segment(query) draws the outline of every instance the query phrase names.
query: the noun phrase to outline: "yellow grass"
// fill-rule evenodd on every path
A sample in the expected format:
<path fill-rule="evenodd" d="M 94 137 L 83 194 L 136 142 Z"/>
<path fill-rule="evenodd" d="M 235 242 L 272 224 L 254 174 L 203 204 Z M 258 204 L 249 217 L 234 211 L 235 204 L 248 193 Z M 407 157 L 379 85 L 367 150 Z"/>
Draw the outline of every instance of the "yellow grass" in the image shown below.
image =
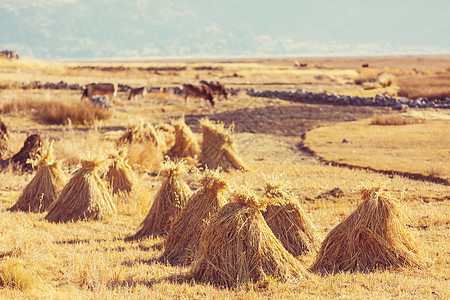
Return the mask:
<path fill-rule="evenodd" d="M 286 283 L 269 276 L 259 285 L 250 284 L 236 289 L 218 288 L 208 284 L 198 284 L 178 279 L 189 271 L 188 267 L 172 266 L 161 261 L 165 239 L 160 237 L 128 242 L 123 239 L 135 234 L 163 180 L 158 172 L 162 157 L 156 158 L 153 151 L 142 144 L 129 159 L 138 179 L 129 195 L 117 194 L 112 198 L 118 210 L 113 216 L 100 221 L 53 223 L 45 221 L 45 213 L 7 212 L 36 173 L 19 174 L 8 168 L 0 174 L 0 273 L 30 281 L 20 288 L 2 284 L 0 288 L 0 298 L 9 299 L 39 298 L 66 299 L 282 299 L 382 299 L 391 298 L 414 299 L 449 299 L 450 258 L 448 252 L 450 245 L 448 234 L 450 203 L 448 186 L 396 176 L 380 175 L 370 171 L 336 167 L 320 163 L 299 150 L 298 143 L 305 128 L 299 128 L 296 135 L 283 135 L 289 123 L 282 117 L 269 120 L 276 131 L 264 132 L 259 124 L 265 124 L 266 113 L 278 114 L 278 109 L 288 109 L 300 106 L 309 114 L 299 114 L 298 118 L 314 127 L 330 125 L 340 119 L 335 117 L 351 110 L 355 120 L 360 118 L 355 107 L 333 107 L 329 115 L 323 113 L 329 106 L 297 104 L 273 99 L 255 99 L 242 92 L 226 101 L 220 101 L 214 110 L 194 104 L 185 107 L 181 96 L 161 92 L 147 95 L 142 101 L 127 101 L 127 93 L 120 92 L 113 100 L 115 107 L 111 118 L 88 125 L 50 125 L 37 122 L 30 110 L 14 110 L 1 116 L 10 130 L 9 153 L 17 153 L 28 134 L 37 133 L 54 141 L 55 156 L 61 159 L 64 172 L 72 175 L 80 158 L 88 151 L 112 153 L 118 149 L 117 141 L 128 125 L 139 119 L 154 125 L 186 114 L 186 121 L 197 136 L 202 132 L 197 120 L 206 115 L 228 122 L 239 115 L 239 108 L 249 112 L 236 122 L 235 144 L 241 158 L 252 171 L 243 173 L 233 171 L 224 175 L 231 185 L 242 184 L 262 196 L 265 176 L 281 173 L 291 184 L 292 192 L 314 224 L 320 241 L 356 207 L 360 198 L 357 189 L 361 182 L 381 180 L 386 181 L 386 189 L 399 199 L 404 191 L 404 203 L 409 214 L 408 228 L 421 242 L 430 265 L 423 269 L 381 270 L 366 274 L 338 274 L 331 276 L 309 275 L 315 280 L 304 280 L 294 283 Z M 302 88 L 319 92 L 326 90 L 347 94 L 382 93 L 391 87 L 366 90 L 344 77 L 327 75 L 328 71 L 353 70 L 361 73 L 360 64 L 368 62 L 375 75 L 386 72 L 398 76 L 414 75 L 416 67 L 422 76 L 431 76 L 450 67 L 449 57 L 405 58 L 380 58 L 302 59 L 317 73 L 302 77 L 302 69 L 296 70 L 293 59 L 239 61 L 230 63 L 216 62 L 54 63 L 21 61 L 8 64 L 0 63 L 0 88 L 0 106 L 23 98 L 46 102 L 80 101 L 81 91 L 58 90 L 23 90 L 16 88 L 33 80 L 82 84 L 92 82 L 115 82 L 138 86 L 178 86 L 186 82 L 197 82 L 202 79 L 223 81 L 228 87 L 290 90 Z M 448 147 L 445 131 L 448 127 L 448 114 L 443 110 L 433 111 L 409 110 L 408 117 L 426 119 L 426 123 L 397 126 L 369 125 L 369 120 L 358 123 L 338 124 L 322 141 L 319 147 L 334 147 L 347 156 L 367 152 L 374 156 L 369 162 L 388 161 L 388 154 L 419 153 L 413 163 L 391 160 L 392 166 L 396 168 L 408 165 L 423 169 L 424 174 L 448 174 Z M 183 71 L 142 72 L 139 67 L 186 67 Z M 315 252 L 296 257 L 305 269 L 314 264 Z M 127 67 L 124 71 L 106 71 L 98 69 L 73 69 L 78 66 Z M 317 197 L 336 187 L 343 191 L 343 197 Z M 195 189 L 200 185 L 192 179 L 187 182 Z M 371 113 L 381 113 L 381 108 L 367 108 Z M 146 154 L 147 168 L 141 166 L 146 164 L 139 154 Z M 341 144 L 343 137 L 354 143 Z M 314 130 L 306 134 L 306 139 L 315 134 Z M 198 69 L 209 66 L 215 70 Z M 437 127 L 442 134 L 434 135 Z M 285 85 L 274 85 L 278 81 Z"/>
<path fill-rule="evenodd" d="M 372 124 L 373 120 L 364 120 L 339 124 L 329 127 L 319 128 L 307 133 L 305 144 L 319 156 L 327 160 L 380 170 L 389 171 L 389 170 L 430 175 L 430 170 L 438 168 L 442 178 L 450 179 L 450 158 L 448 154 L 450 147 L 450 121 L 426 121 L 425 123 L 411 124 L 404 122 L 400 124 L 410 124 L 401 126 L 380 126 L 378 121 Z M 398 125 L 398 117 L 394 117 L 395 125 Z M 348 139 L 349 143 L 342 143 L 344 139 Z M 386 121 L 381 124 L 386 125 Z"/>

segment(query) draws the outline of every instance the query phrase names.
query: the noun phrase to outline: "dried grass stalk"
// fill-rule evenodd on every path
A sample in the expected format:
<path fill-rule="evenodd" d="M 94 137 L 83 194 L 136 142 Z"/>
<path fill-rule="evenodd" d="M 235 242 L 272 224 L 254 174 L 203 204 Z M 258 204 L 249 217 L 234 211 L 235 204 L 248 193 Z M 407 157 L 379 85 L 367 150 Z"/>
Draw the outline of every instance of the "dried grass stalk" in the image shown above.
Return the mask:
<path fill-rule="evenodd" d="M 113 194 L 120 192 L 130 193 L 136 180 L 133 172 L 126 159 L 127 153 L 126 148 L 122 148 L 112 157 L 113 161 L 109 168 L 107 174 L 106 172 L 105 178 L 112 190 Z"/>
<path fill-rule="evenodd" d="M 222 207 L 209 223 L 201 236 L 199 250 L 188 276 L 199 282 L 206 282 L 227 287 L 234 287 L 249 283 L 261 283 L 271 277 L 281 281 L 290 281 L 308 278 L 308 274 L 300 264 L 282 245 L 265 222 L 259 210 L 264 207 L 264 203 L 259 203 L 254 193 L 244 189 L 234 194 L 231 202 Z"/>
<path fill-rule="evenodd" d="M 360 191 L 363 201 L 356 210 L 330 232 L 323 242 L 316 259 L 311 269 L 321 273 L 353 272 L 354 271 L 367 272 L 378 269 L 418 266 L 423 266 L 423 260 L 421 254 L 413 237 L 407 228 L 404 216 L 404 208 L 399 200 L 383 190 L 383 184 L 375 184 L 370 187 L 362 187 Z"/>
<path fill-rule="evenodd" d="M 67 222 L 81 220 L 99 220 L 106 216 L 116 212 L 116 207 L 109 192 L 100 178 L 97 173 L 99 167 L 104 164 L 104 160 L 91 160 L 81 160 L 81 168 L 76 172 L 62 191 L 57 201 L 51 206 L 49 211 L 45 218 L 49 222 Z"/>
<path fill-rule="evenodd" d="M 175 143 L 173 147 L 168 152 L 169 156 L 174 157 L 182 157 L 180 158 L 189 157 L 196 157 L 200 152 L 200 146 L 197 139 L 190 128 L 186 124 L 184 118 L 181 118 L 177 120 L 172 122 L 175 132 Z"/>
<path fill-rule="evenodd" d="M 22 194 L 14 206 L 10 208 L 10 211 L 15 211 L 19 210 L 29 212 L 40 213 L 48 210 L 55 200 L 56 201 L 67 181 L 66 177 L 61 169 L 59 161 L 55 161 L 53 153 L 53 144 L 46 141 L 40 149 L 39 151 L 40 155 L 36 155 L 34 164 L 38 165 L 38 170 L 35 176 L 25 188 Z"/>
<path fill-rule="evenodd" d="M 202 132 L 202 138 L 201 151 L 199 159 L 199 162 L 207 166 L 211 169 L 215 169 L 219 166 L 223 169 L 227 171 L 232 169 L 236 169 L 246 171 L 248 169 L 244 163 L 237 154 L 234 144 L 234 139 L 232 135 L 232 127 L 225 129 L 223 123 L 215 123 L 205 118 L 200 121 Z"/>
<path fill-rule="evenodd" d="M 301 207 L 298 200 L 292 194 L 288 193 L 280 178 L 274 177 L 266 183 L 265 192 L 264 197 L 268 198 L 270 203 L 262 213 L 266 222 L 274 234 L 288 251 L 295 256 L 301 255 L 311 251 L 317 250 L 318 246 L 318 238 L 316 234 L 316 230 L 312 222 Z"/>
<path fill-rule="evenodd" d="M 200 236 L 208 221 L 220 208 L 227 203 L 224 194 L 228 186 L 226 179 L 220 174 L 219 170 L 212 171 L 207 169 L 204 174 L 201 180 L 202 187 L 193 195 L 186 205 L 177 215 L 171 225 L 165 244 L 165 250 L 162 256 L 166 259 L 173 265 L 188 264 L 192 261 L 198 246 Z"/>
<path fill-rule="evenodd" d="M 185 205 L 192 193 L 189 187 L 182 177 L 186 172 L 186 167 L 183 161 L 175 163 L 167 159 L 163 166 L 161 172 L 164 177 L 162 185 L 158 192 L 152 205 L 145 219 L 142 223 L 142 227 L 132 239 L 140 239 L 149 236 L 162 236 L 167 234 L 170 228 L 170 224 L 177 214 Z"/>

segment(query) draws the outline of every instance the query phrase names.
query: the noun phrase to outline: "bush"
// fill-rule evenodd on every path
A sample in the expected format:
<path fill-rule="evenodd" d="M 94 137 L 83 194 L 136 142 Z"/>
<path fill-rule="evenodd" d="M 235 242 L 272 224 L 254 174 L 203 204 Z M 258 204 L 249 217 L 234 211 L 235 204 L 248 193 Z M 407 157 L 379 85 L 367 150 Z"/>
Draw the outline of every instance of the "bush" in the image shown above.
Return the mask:
<path fill-rule="evenodd" d="M 35 115 L 41 121 L 48 124 L 65 125 L 69 124 L 69 122 L 74 125 L 83 125 L 92 124 L 96 120 L 102 120 L 110 118 L 113 115 L 110 111 L 88 102 L 82 104 L 73 102 L 69 104 L 65 104 L 57 102 L 49 102 L 48 104 L 42 105 Z"/>

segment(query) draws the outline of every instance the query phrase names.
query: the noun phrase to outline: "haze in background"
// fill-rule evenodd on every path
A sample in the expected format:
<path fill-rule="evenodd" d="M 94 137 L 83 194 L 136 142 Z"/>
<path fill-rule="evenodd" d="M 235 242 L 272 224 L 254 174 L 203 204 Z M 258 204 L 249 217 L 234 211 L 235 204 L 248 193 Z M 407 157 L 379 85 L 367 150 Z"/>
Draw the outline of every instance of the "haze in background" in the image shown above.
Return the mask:
<path fill-rule="evenodd" d="M 269 1 L 255 0 L 98 0 L 0 0 L 0 49 L 16 50 L 23 57 L 54 60 L 69 59 L 119 59 L 162 58 L 174 57 L 185 58 L 307 56 L 337 56 L 443 54 L 450 54 L 450 0 L 409 0 L 387 0 L 368 1 L 357 0 L 317 1 L 289 0 Z"/>

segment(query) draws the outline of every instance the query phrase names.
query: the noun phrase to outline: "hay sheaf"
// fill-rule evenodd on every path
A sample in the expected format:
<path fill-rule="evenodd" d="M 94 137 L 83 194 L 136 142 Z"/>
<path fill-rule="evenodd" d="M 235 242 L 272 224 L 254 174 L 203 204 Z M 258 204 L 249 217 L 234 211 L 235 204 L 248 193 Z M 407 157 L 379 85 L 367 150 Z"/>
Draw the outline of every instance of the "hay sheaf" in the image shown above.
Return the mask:
<path fill-rule="evenodd" d="M 311 251 L 317 250 L 318 246 L 318 238 L 316 234 L 316 230 L 312 222 L 301 207 L 298 200 L 291 194 L 287 192 L 285 186 L 279 178 L 273 178 L 266 183 L 264 198 L 270 199 L 270 203 L 262 213 L 266 222 L 274 234 L 288 251 L 295 256 L 301 255 Z"/>
<path fill-rule="evenodd" d="M 182 158 L 187 157 L 196 157 L 200 152 L 200 146 L 196 137 L 193 133 L 191 129 L 186 124 L 184 118 L 181 118 L 175 121 L 172 121 L 172 125 L 174 129 L 175 139 L 175 143 L 171 149 L 169 150 L 168 155 L 172 157 L 178 157 Z"/>
<path fill-rule="evenodd" d="M 198 253 L 187 277 L 198 282 L 203 282 L 228 287 L 234 287 L 249 283 L 259 283 L 271 278 L 282 281 L 291 281 L 302 280 L 309 277 L 306 271 L 296 259 L 286 250 L 267 225 L 259 209 L 264 207 L 264 203 L 259 203 L 255 195 L 247 190 L 242 190 L 235 193 L 230 202 L 221 208 L 202 233 Z"/>
<path fill-rule="evenodd" d="M 330 232 L 323 242 L 316 259 L 311 269 L 321 273 L 354 272 L 354 271 L 367 272 L 379 269 L 423 266 L 424 262 L 416 242 L 406 226 L 404 214 L 404 208 L 400 202 L 387 192 L 383 191 L 383 185 L 375 184 L 370 187 L 362 187 L 360 191 L 363 201 L 356 210 Z"/>
<path fill-rule="evenodd" d="M 245 171 L 249 170 L 247 167 L 238 155 L 234 145 L 234 139 L 232 135 L 232 127 L 225 129 L 223 123 L 215 123 L 205 118 L 205 119 L 200 120 L 202 131 L 202 136 L 201 151 L 199 159 L 199 162 L 207 166 L 211 169 L 216 169 L 219 165 L 223 170 L 227 171 L 234 169 Z"/>
<path fill-rule="evenodd" d="M 0 160 L 6 159 L 7 157 L 8 149 L 8 145 L 9 135 L 7 127 L 5 123 L 0 119 Z"/>
<path fill-rule="evenodd" d="M 164 140 L 153 125 L 149 124 L 144 124 L 142 122 L 136 125 L 132 125 L 128 126 L 124 134 L 119 138 L 118 142 L 120 145 L 136 143 L 142 143 L 151 142 L 162 149 L 166 149 L 166 144 Z"/>
<path fill-rule="evenodd" d="M 128 239 L 140 239 L 149 236 L 162 236 L 168 233 L 172 221 L 185 205 L 192 193 L 189 187 L 182 177 L 187 172 L 186 167 L 183 161 L 177 163 L 167 160 L 163 166 L 161 172 L 164 177 L 162 185 L 158 192 L 152 205 L 145 219 L 141 225 L 142 227 L 134 236 Z"/>
<path fill-rule="evenodd" d="M 99 220 L 116 212 L 116 207 L 109 192 L 98 175 L 98 169 L 104 162 L 104 160 L 83 160 L 81 163 L 81 168 L 76 172 L 62 191 L 57 201 L 51 206 L 49 211 L 45 218 L 48 222 L 66 222 L 82 220 Z"/>
<path fill-rule="evenodd" d="M 165 248 L 163 255 L 172 265 L 188 264 L 192 261 L 198 246 L 200 236 L 208 221 L 220 208 L 227 203 L 224 193 L 226 192 L 228 185 L 227 180 L 221 175 L 219 170 L 206 170 L 201 180 L 202 187 L 193 195 L 186 205 L 177 215 L 172 223 L 164 246 Z"/>
<path fill-rule="evenodd" d="M 39 153 L 39 149 L 42 145 L 42 141 L 40 135 L 36 134 L 28 136 L 24 143 L 23 147 L 14 156 L 9 159 L 6 159 L 0 162 L 0 168 L 4 168 L 8 167 L 8 165 L 12 164 L 15 170 L 19 170 L 23 172 L 28 172 L 34 170 L 34 166 L 29 161 L 30 158 Z"/>
<path fill-rule="evenodd" d="M 105 175 L 105 179 L 108 183 L 111 188 L 113 193 L 123 192 L 130 193 L 136 180 L 133 172 L 126 159 L 127 153 L 126 148 L 122 148 L 116 154 L 112 156 L 112 163 L 109 168 L 107 173 Z"/>
<path fill-rule="evenodd" d="M 26 186 L 18 200 L 13 207 L 10 208 L 10 211 L 15 211 L 19 210 L 29 212 L 40 213 L 48 210 L 51 205 L 56 201 L 67 181 L 66 177 L 61 169 L 59 161 L 55 161 L 53 153 L 53 143 L 49 143 L 46 141 L 40 149 L 40 154 L 35 156 L 33 164 L 38 165 L 38 170 L 35 176 L 27 186 Z"/>

